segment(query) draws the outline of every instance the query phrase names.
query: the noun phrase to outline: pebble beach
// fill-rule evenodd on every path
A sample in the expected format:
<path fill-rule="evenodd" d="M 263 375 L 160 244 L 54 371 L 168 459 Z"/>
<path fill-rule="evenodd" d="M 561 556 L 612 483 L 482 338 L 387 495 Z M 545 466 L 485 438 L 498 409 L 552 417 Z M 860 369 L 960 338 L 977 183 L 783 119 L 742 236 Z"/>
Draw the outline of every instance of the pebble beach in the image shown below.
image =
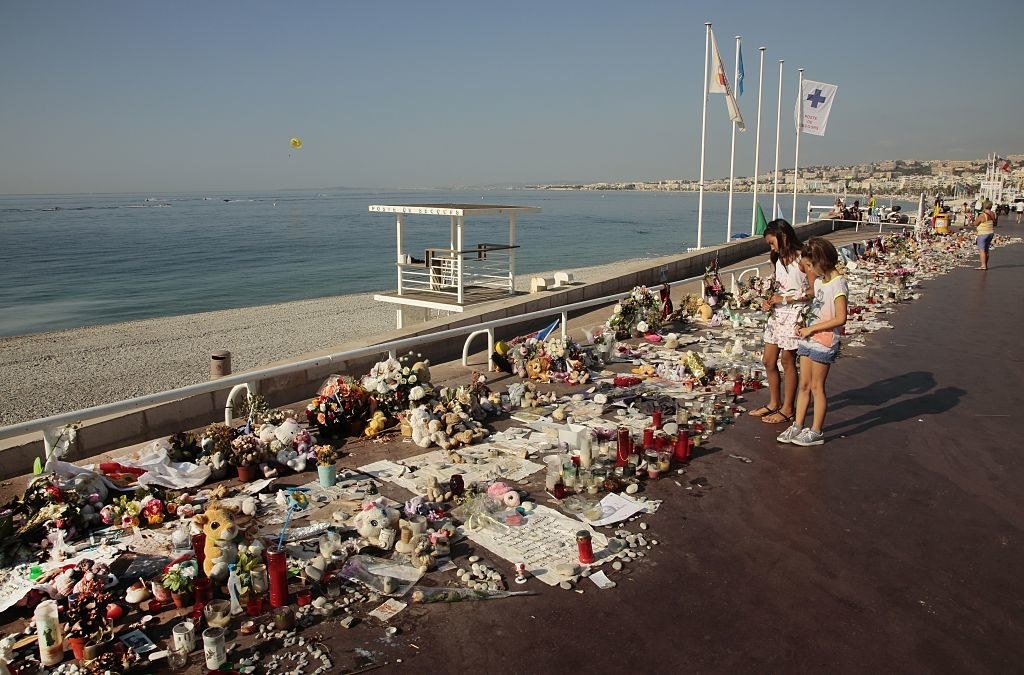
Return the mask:
<path fill-rule="evenodd" d="M 210 352 L 225 349 L 232 353 L 232 370 L 240 372 L 326 350 L 341 351 L 348 342 L 395 328 L 395 310 L 391 305 L 374 301 L 372 292 L 65 330 L 0 339 L 0 425 L 7 425 L 181 387 L 208 380 Z M 576 281 L 593 282 L 621 270 L 621 261 L 604 265 L 568 270 Z M 530 276 L 517 277 L 517 290 L 529 290 Z"/>

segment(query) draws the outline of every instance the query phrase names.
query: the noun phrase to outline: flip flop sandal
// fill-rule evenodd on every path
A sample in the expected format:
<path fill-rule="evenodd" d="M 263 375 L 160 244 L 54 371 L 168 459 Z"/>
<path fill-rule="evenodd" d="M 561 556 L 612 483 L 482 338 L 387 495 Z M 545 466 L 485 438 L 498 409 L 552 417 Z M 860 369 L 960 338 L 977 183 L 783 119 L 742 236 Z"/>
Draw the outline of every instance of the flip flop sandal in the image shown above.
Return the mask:
<path fill-rule="evenodd" d="M 768 424 L 780 424 L 785 422 L 790 424 L 794 421 L 794 416 L 784 414 L 779 411 L 774 411 L 773 415 L 766 415 L 761 417 L 761 421 Z M 768 419 L 769 417 L 773 417 L 776 415 L 781 419 Z"/>
<path fill-rule="evenodd" d="M 770 415 L 779 413 L 778 409 L 773 409 L 765 405 L 762 406 L 749 412 L 748 411 L 748 415 L 758 418 L 762 418 Z"/>

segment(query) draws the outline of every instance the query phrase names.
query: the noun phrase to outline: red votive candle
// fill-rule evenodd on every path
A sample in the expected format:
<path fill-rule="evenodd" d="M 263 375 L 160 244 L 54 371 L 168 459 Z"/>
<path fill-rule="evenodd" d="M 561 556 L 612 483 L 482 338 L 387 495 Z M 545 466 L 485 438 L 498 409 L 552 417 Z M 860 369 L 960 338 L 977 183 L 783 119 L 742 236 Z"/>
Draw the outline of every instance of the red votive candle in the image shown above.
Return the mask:
<path fill-rule="evenodd" d="M 284 550 L 276 551 L 266 550 L 266 563 L 269 581 L 270 606 L 276 608 L 281 607 L 289 604 L 288 593 L 287 566 L 287 555 Z"/>

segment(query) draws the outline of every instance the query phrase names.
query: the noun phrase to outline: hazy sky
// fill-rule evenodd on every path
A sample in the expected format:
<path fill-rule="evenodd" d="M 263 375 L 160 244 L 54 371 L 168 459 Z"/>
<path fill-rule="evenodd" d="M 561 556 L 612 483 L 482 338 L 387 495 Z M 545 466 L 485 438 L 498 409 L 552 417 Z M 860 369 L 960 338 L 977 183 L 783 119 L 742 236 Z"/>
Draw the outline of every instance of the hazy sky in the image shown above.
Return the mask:
<path fill-rule="evenodd" d="M 903 158 L 973 158 L 1024 151 L 1024 57 L 1018 45 L 1024 25 L 1024 4 L 1018 0 L 810 2 L 565 1 L 471 2 L 269 2 L 65 1 L 5 2 L 0 16 L 0 193 L 212 191 L 331 187 L 421 187 L 697 177 L 699 168 L 701 97 L 706 21 L 712 22 L 731 77 L 736 35 L 742 35 L 746 80 L 740 104 L 749 128 L 737 141 L 737 175 L 752 174 L 758 87 L 758 46 L 766 46 L 760 167 L 773 166 L 779 58 L 784 59 L 781 166 L 793 166 L 793 111 L 799 66 L 808 78 L 839 85 L 826 136 L 801 138 L 801 165 Z M 721 95 L 708 100 L 707 176 L 728 175 L 729 125 Z M 291 152 L 288 141 L 301 136 L 304 148 Z"/>

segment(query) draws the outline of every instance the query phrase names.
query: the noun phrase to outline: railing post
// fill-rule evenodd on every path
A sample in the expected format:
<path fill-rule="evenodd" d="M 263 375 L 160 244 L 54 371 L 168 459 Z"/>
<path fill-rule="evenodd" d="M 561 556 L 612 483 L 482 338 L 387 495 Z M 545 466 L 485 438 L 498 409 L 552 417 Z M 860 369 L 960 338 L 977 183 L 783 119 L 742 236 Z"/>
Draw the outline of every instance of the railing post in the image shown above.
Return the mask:
<path fill-rule="evenodd" d="M 229 392 L 225 405 L 225 425 L 230 427 L 234 416 L 233 413 L 235 408 L 234 401 L 239 392 L 244 390 L 248 399 L 256 388 L 256 383 L 245 383 L 234 386 Z"/>

